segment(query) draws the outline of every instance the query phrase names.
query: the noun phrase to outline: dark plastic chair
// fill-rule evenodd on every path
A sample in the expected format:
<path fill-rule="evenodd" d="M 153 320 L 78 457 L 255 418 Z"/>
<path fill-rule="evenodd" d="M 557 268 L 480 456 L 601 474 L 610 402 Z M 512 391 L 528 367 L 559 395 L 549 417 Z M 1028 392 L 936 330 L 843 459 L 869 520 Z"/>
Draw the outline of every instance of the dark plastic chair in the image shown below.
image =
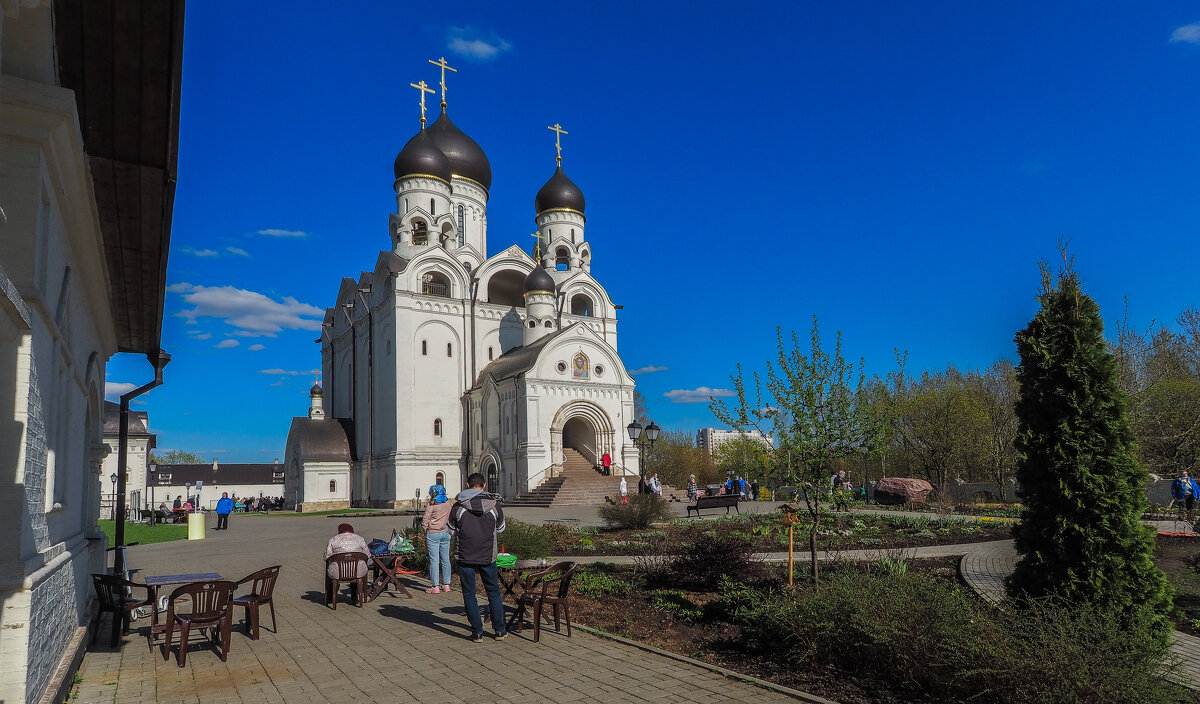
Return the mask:
<path fill-rule="evenodd" d="M 252 581 L 250 593 L 233 599 L 233 607 L 242 607 L 246 609 L 247 630 L 252 640 L 259 640 L 260 615 L 259 608 L 264 605 L 269 607 L 272 618 L 272 632 L 277 633 L 276 617 L 274 612 L 272 594 L 281 566 L 277 565 L 260 570 L 248 576 L 237 582 L 238 586 Z"/>
<path fill-rule="evenodd" d="M 232 616 L 232 593 L 236 585 L 229 581 L 186 583 L 174 590 L 169 598 L 165 622 L 166 630 L 162 652 L 164 660 L 168 659 L 174 631 L 177 627 L 181 630 L 177 662 L 180 668 L 185 665 L 189 644 L 188 640 L 191 629 L 213 628 L 213 635 L 219 635 L 220 648 L 219 655 L 222 662 L 227 661 L 231 638 Z M 185 598 L 191 602 L 191 613 L 176 613 L 176 604 Z"/>
<path fill-rule="evenodd" d="M 92 644 L 94 644 L 99 631 L 99 623 L 104 613 L 112 614 L 112 626 L 110 647 L 117 647 L 121 632 L 128 634 L 131 618 L 131 612 L 138 608 L 151 606 L 148 598 L 149 588 L 146 584 L 139 584 L 125 579 L 119 575 L 92 574 L 92 578 L 98 601 L 98 610 L 95 618 L 96 628 L 93 632 Z M 147 591 L 147 599 L 134 599 L 127 594 L 128 588 L 140 588 Z"/>
<path fill-rule="evenodd" d="M 559 607 L 562 606 L 562 615 L 567 627 L 567 637 L 571 636 L 568 595 L 576 564 L 570 561 L 565 561 L 556 564 L 542 571 L 526 575 L 524 585 L 524 591 L 518 599 L 518 609 L 509 622 L 509 628 L 515 623 L 517 633 L 521 631 L 527 605 L 532 605 L 533 611 L 534 643 L 539 642 L 542 611 L 545 605 L 550 605 L 553 610 L 555 631 L 559 633 L 560 627 Z"/>
<path fill-rule="evenodd" d="M 367 571 L 366 567 L 368 556 L 361 552 L 334 553 L 326 561 L 326 603 L 336 610 L 338 596 L 342 584 L 348 584 L 352 586 L 356 606 L 361 607 L 366 597 Z M 328 570 L 329 565 L 335 566 L 337 577 L 330 578 Z M 362 576 L 357 574 L 361 566 Z"/>

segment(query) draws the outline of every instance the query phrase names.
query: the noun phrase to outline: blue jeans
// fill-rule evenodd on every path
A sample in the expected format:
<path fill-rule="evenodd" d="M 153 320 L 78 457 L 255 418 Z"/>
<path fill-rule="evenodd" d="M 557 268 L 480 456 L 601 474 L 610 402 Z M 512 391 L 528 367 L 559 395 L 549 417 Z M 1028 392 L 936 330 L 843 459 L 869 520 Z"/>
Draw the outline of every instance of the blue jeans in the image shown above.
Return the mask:
<path fill-rule="evenodd" d="M 429 560 L 430 578 L 433 586 L 449 585 L 451 581 L 451 567 L 449 555 L 450 543 L 450 537 L 449 530 L 436 533 L 427 533 L 426 537 Z"/>
<path fill-rule="evenodd" d="M 493 629 L 498 636 L 505 633 L 504 609 L 499 583 L 497 566 L 494 562 L 487 565 L 469 565 L 459 564 L 458 569 L 464 600 L 464 604 L 473 635 L 483 634 L 483 626 L 476 594 L 476 570 L 482 578 L 488 598 Z"/>

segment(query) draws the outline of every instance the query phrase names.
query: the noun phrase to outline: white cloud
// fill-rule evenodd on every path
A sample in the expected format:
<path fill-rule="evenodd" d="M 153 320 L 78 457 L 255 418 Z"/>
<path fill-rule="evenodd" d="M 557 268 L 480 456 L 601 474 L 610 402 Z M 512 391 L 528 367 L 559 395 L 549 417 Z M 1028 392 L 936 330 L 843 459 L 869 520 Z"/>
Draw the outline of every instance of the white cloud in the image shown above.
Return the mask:
<path fill-rule="evenodd" d="M 699 403 L 708 402 L 711 397 L 727 397 L 734 396 L 735 392 L 729 389 L 711 388 L 705 386 L 701 386 L 694 389 L 677 389 L 666 392 L 663 395 L 674 403 Z"/>
<path fill-rule="evenodd" d="M 1172 42 L 1179 42 L 1190 43 L 1200 45 L 1200 21 L 1179 27 L 1173 31 L 1170 40 Z"/>
<path fill-rule="evenodd" d="M 185 303 L 194 307 L 174 314 L 192 323 L 203 317 L 220 318 L 235 329 L 234 334 L 247 337 L 272 336 L 285 329 L 320 330 L 320 318 L 324 311 L 318 307 L 302 303 L 291 297 L 285 297 L 277 301 L 261 293 L 229 286 L 209 287 L 184 283 L 168 285 L 167 291 L 183 294 Z"/>
<path fill-rule="evenodd" d="M 231 254 L 244 257 L 250 257 L 249 253 L 245 250 L 241 248 L 232 246 L 226 246 L 225 251 Z"/>
<path fill-rule="evenodd" d="M 211 338 L 212 334 L 208 332 L 201 330 L 188 330 L 187 334 L 196 340 L 206 340 Z"/>
<path fill-rule="evenodd" d="M 106 382 L 104 394 L 106 398 L 111 398 L 115 399 L 124 394 L 137 388 L 137 384 L 120 382 Z"/>
<path fill-rule="evenodd" d="M 668 367 L 651 364 L 631 371 L 629 373 L 634 376 L 644 374 L 659 372 L 668 370 Z"/>
<path fill-rule="evenodd" d="M 273 237 L 296 238 L 303 238 L 308 236 L 307 232 L 301 231 L 271 228 L 257 231 L 257 234 Z"/>
<path fill-rule="evenodd" d="M 271 369 L 263 369 L 258 372 L 262 374 L 288 376 L 298 376 L 312 374 L 318 370 L 297 371 L 295 370 L 286 370 L 278 368 L 273 368 Z"/>
<path fill-rule="evenodd" d="M 240 345 L 239 341 L 232 339 L 226 339 L 214 346 L 219 349 L 224 349 L 236 347 Z"/>
<path fill-rule="evenodd" d="M 495 32 L 491 32 L 486 35 L 473 27 L 450 27 L 447 46 L 448 50 L 467 59 L 478 61 L 490 61 L 502 53 L 511 50 L 512 46 L 509 42 L 498 36 Z"/>
<path fill-rule="evenodd" d="M 259 351 L 265 349 L 265 345 L 259 344 L 254 344 L 246 348 L 250 351 Z"/>
<path fill-rule="evenodd" d="M 209 258 L 219 256 L 217 251 L 209 249 L 202 249 L 198 250 L 188 246 L 179 246 L 179 251 L 186 254 L 190 254 L 198 257 Z"/>

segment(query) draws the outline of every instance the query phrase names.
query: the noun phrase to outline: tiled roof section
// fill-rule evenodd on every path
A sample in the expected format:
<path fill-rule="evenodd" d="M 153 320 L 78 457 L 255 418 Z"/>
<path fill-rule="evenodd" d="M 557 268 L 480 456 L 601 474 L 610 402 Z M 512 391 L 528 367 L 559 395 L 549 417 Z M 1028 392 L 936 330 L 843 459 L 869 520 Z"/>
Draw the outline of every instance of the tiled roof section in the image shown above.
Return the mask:
<path fill-rule="evenodd" d="M 305 461 L 354 461 L 355 455 L 352 442 L 353 434 L 351 421 L 346 419 L 294 417 L 289 432 L 289 444 L 294 443 L 300 457 Z"/>
<path fill-rule="evenodd" d="M 171 476 L 169 482 L 159 480 L 154 483 L 180 486 L 200 480 L 209 485 L 216 483 L 222 485 L 283 483 L 284 466 L 280 464 L 219 464 L 215 472 L 211 464 L 197 464 L 157 465 L 157 477 Z"/>
<path fill-rule="evenodd" d="M 108 401 L 104 401 L 104 418 L 103 435 L 118 435 L 120 431 L 120 404 Z M 148 430 L 147 412 L 129 410 L 127 427 L 129 436 L 146 436 L 151 435 Z"/>

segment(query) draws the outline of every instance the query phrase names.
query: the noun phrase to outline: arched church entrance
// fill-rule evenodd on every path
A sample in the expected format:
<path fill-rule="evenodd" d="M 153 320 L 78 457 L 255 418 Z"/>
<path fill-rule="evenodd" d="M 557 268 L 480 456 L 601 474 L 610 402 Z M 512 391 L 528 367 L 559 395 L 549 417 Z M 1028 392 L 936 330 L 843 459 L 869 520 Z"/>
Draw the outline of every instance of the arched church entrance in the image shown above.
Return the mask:
<path fill-rule="evenodd" d="M 488 492 L 497 493 L 500 485 L 498 468 L 493 459 L 489 458 L 485 462 L 482 470 L 486 483 L 485 487 Z"/>
<path fill-rule="evenodd" d="M 564 451 L 564 463 L 568 463 L 571 458 L 571 454 L 568 450 L 573 451 L 583 458 L 593 467 L 599 464 L 598 458 L 602 453 L 597 452 L 596 430 L 585 418 L 577 416 L 569 419 L 563 427 L 562 436 L 562 444 Z"/>

